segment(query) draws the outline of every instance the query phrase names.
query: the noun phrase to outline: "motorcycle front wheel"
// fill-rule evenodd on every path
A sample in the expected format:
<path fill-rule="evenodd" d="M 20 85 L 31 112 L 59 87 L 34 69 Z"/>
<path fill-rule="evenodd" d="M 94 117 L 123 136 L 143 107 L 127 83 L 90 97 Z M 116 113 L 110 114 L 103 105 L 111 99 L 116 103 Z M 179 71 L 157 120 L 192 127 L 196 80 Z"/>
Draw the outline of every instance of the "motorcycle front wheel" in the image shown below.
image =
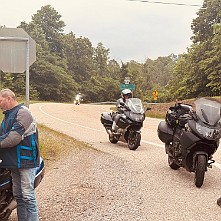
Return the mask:
<path fill-rule="evenodd" d="M 203 183 L 207 164 L 207 160 L 205 155 L 198 155 L 196 161 L 195 177 L 195 183 L 196 187 L 201 187 Z"/>
<path fill-rule="evenodd" d="M 128 146 L 130 150 L 136 150 L 140 145 L 141 138 L 141 134 L 133 131 L 134 132 L 130 132 L 128 139 Z"/>

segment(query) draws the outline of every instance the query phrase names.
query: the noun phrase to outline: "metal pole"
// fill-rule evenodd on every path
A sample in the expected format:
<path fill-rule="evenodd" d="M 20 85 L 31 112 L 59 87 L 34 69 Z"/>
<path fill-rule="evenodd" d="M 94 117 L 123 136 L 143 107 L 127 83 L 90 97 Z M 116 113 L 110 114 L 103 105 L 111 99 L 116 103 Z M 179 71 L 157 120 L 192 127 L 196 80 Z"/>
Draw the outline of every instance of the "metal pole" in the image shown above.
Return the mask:
<path fill-rule="evenodd" d="M 29 107 L 29 38 L 26 42 L 26 107 L 30 108 Z"/>

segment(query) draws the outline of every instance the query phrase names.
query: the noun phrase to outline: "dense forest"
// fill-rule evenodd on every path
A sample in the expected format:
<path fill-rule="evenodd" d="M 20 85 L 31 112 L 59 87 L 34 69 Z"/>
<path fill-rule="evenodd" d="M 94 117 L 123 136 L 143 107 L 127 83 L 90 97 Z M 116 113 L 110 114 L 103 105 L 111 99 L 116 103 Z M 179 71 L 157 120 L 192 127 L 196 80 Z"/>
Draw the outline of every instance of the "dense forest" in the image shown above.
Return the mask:
<path fill-rule="evenodd" d="M 183 99 L 206 96 L 221 96 L 221 0 L 204 0 L 203 6 L 201 7 L 191 25 L 192 33 L 192 44 L 187 50 L 187 52 L 179 55 L 172 54 L 166 57 L 159 57 L 155 60 L 148 59 L 143 63 L 139 63 L 133 60 L 119 63 L 115 60 L 109 57 L 110 49 L 104 47 L 101 41 L 96 47 L 93 47 L 90 39 L 83 37 L 78 37 L 72 32 L 65 34 L 64 32 L 65 22 L 61 20 L 61 16 L 54 8 L 49 5 L 44 6 L 33 15 L 30 23 L 22 22 L 18 27 L 23 29 L 36 41 L 37 53 L 37 57 L 36 61 L 30 68 L 30 98 L 40 100 L 70 102 L 79 91 L 83 94 L 84 101 L 89 102 L 114 101 L 120 96 L 120 84 L 124 82 L 125 77 L 129 77 L 132 84 L 135 84 L 134 96 L 138 97 L 145 101 L 152 102 L 152 93 L 155 89 L 159 92 L 158 99 L 159 102 L 164 102 L 176 99 Z M 1 88 L 8 87 L 14 90 L 18 95 L 25 95 L 25 74 L 6 73 L 0 72 Z"/>

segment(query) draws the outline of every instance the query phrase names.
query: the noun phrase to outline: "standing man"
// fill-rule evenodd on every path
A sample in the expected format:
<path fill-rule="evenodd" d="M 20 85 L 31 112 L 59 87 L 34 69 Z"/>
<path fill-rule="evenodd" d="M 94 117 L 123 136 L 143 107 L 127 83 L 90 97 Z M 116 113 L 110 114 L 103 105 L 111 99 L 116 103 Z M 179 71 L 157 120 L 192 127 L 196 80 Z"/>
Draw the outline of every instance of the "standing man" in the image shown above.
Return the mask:
<path fill-rule="evenodd" d="M 35 195 L 34 190 L 35 168 L 39 166 L 40 159 L 40 155 L 38 145 L 38 138 L 37 127 L 33 117 L 29 109 L 22 104 L 19 104 L 13 91 L 9 89 L 4 89 L 0 91 L 0 108 L 3 110 L 4 118 L 1 124 L 0 131 L 0 160 L 1 158 L 0 168 L 7 168 L 11 171 L 13 186 L 13 194 L 16 200 L 17 204 L 17 215 L 19 221 L 38 221 L 38 209 Z"/>

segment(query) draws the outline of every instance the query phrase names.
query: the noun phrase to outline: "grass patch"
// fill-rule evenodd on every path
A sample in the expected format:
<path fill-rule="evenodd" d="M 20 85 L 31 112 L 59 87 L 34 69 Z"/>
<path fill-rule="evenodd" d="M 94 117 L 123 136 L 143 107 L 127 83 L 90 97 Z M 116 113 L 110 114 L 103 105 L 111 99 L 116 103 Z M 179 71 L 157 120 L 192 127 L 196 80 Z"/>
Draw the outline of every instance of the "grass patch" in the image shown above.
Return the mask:
<path fill-rule="evenodd" d="M 45 162 L 47 168 L 48 167 L 52 167 L 55 162 L 60 159 L 70 154 L 75 150 L 78 150 L 84 148 L 92 148 L 90 145 L 83 142 L 77 140 L 71 137 L 51 129 L 41 124 L 38 124 L 39 138 L 40 153 Z"/>

